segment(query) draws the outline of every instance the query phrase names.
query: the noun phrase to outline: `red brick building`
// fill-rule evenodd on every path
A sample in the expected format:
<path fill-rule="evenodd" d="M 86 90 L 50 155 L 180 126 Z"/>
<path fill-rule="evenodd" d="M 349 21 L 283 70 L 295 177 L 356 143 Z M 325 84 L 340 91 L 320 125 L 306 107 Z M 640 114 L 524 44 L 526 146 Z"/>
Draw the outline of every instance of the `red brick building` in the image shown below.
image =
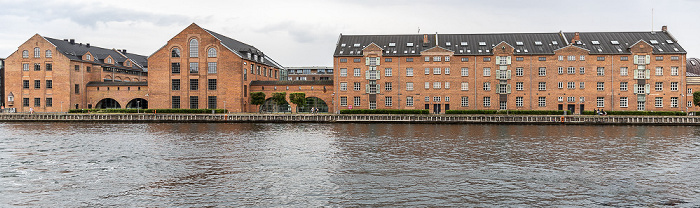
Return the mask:
<path fill-rule="evenodd" d="M 340 35 L 334 55 L 334 84 L 336 89 L 334 109 L 428 109 L 434 113 L 443 113 L 447 110 L 484 109 L 503 110 L 570 110 L 577 113 L 587 110 L 599 109 L 618 111 L 638 110 L 647 111 L 685 111 L 684 105 L 687 101 L 685 75 L 686 53 L 664 26 L 662 31 L 649 32 L 531 33 L 496 34 L 440 34 L 406 35 Z"/>

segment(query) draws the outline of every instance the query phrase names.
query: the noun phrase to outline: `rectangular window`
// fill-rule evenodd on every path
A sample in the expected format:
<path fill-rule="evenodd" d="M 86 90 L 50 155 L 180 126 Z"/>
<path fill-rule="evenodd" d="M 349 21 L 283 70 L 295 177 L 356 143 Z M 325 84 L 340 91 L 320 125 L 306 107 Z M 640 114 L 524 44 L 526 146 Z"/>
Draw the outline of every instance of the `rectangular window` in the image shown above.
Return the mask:
<path fill-rule="evenodd" d="M 638 72 L 637 73 L 637 79 L 646 79 L 646 70 L 642 69 L 639 69 L 634 71 Z"/>
<path fill-rule="evenodd" d="M 524 90 L 524 83 L 522 82 L 516 82 L 516 89 L 517 91 L 521 91 Z"/>
<path fill-rule="evenodd" d="M 579 73 L 583 75 L 584 73 L 585 75 L 585 67 L 580 67 L 579 69 Z"/>
<path fill-rule="evenodd" d="M 679 72 L 678 71 L 678 67 L 671 67 L 671 75 L 674 76 L 678 76 Z"/>
<path fill-rule="evenodd" d="M 628 59 L 628 57 L 626 56 L 621 56 L 620 59 L 620 61 L 627 61 Z"/>
<path fill-rule="evenodd" d="M 217 90 L 217 79 L 208 79 L 208 90 Z"/>
<path fill-rule="evenodd" d="M 605 57 L 603 56 L 599 56 L 598 58 L 597 56 L 597 61 L 605 61 Z"/>
<path fill-rule="evenodd" d="M 79 84 L 75 84 L 74 87 L 75 94 L 80 94 L 80 88 Z"/>
<path fill-rule="evenodd" d="M 406 106 L 414 106 L 414 100 L 412 96 L 408 96 L 407 98 L 406 96 Z"/>
<path fill-rule="evenodd" d="M 30 83 L 29 80 L 23 80 L 23 89 L 29 89 L 30 84 L 28 83 Z"/>
<path fill-rule="evenodd" d="M 659 108 L 663 107 L 663 102 L 662 97 L 655 97 L 655 107 Z"/>
<path fill-rule="evenodd" d="M 558 82 L 558 89 L 563 89 L 564 87 L 564 86 L 563 82 Z"/>
<path fill-rule="evenodd" d="M 347 82 L 341 82 L 340 85 L 340 91 L 347 91 Z"/>
<path fill-rule="evenodd" d="M 662 56 L 656 56 L 655 59 L 657 61 L 663 61 L 664 57 Z"/>
<path fill-rule="evenodd" d="M 558 67 L 558 74 L 563 74 L 564 72 L 563 67 Z"/>
<path fill-rule="evenodd" d="M 413 58 L 406 58 L 406 62 L 413 62 Z"/>
<path fill-rule="evenodd" d="M 433 56 L 433 61 L 436 62 L 440 62 L 441 60 L 441 56 L 435 56 L 434 58 Z"/>
<path fill-rule="evenodd" d="M 600 76 L 604 76 L 604 67 L 597 67 L 597 75 Z"/>
<path fill-rule="evenodd" d="M 546 61 L 546 57 L 538 57 L 538 60 L 541 61 Z"/>
<path fill-rule="evenodd" d="M 523 97 L 516 97 L 516 107 L 523 107 L 524 102 L 523 101 Z"/>
<path fill-rule="evenodd" d="M 663 82 L 655 82 L 655 91 L 662 91 L 663 89 Z"/>
<path fill-rule="evenodd" d="M 180 72 L 180 63 L 171 63 L 171 73 L 175 74 L 179 74 Z"/>
<path fill-rule="evenodd" d="M 464 107 L 468 107 L 469 105 L 469 97 L 464 96 L 462 97 L 461 98 L 461 106 Z"/>
<path fill-rule="evenodd" d="M 568 61 L 575 61 L 576 59 L 576 57 L 572 55 L 570 55 L 567 57 Z"/>
<path fill-rule="evenodd" d="M 645 85 L 637 84 L 634 85 L 637 86 L 636 92 L 638 93 L 636 94 L 645 94 L 646 92 Z"/>
<path fill-rule="evenodd" d="M 567 82 L 567 89 L 574 89 L 576 88 L 575 83 L 576 82 Z"/>
<path fill-rule="evenodd" d="M 585 89 L 585 82 L 580 82 L 580 89 Z"/>
<path fill-rule="evenodd" d="M 461 90 L 466 91 L 470 90 L 469 89 L 469 85 L 468 82 L 462 82 L 461 85 Z"/>
<path fill-rule="evenodd" d="M 392 97 L 388 96 L 386 97 L 385 98 L 385 106 L 389 106 L 387 107 L 393 106 L 393 102 Z"/>
<path fill-rule="evenodd" d="M 52 89 L 52 80 L 46 80 L 46 89 Z"/>
<path fill-rule="evenodd" d="M 491 90 L 490 83 L 491 82 L 484 82 L 483 85 L 483 90 L 485 91 L 489 91 Z"/>
<path fill-rule="evenodd" d="M 208 96 L 208 109 L 217 109 L 217 96 Z"/>
<path fill-rule="evenodd" d="M 385 58 L 385 62 L 392 62 L 392 58 Z"/>
<path fill-rule="evenodd" d="M 356 106 L 360 106 L 361 104 L 361 100 L 359 96 L 355 96 L 354 98 L 353 96 L 353 105 Z"/>
<path fill-rule="evenodd" d="M 491 69 L 489 68 L 483 68 L 483 76 L 484 76 L 486 77 L 491 76 Z"/>
<path fill-rule="evenodd" d="M 406 85 L 406 89 L 407 91 L 411 91 L 415 88 L 414 87 L 412 82 L 407 82 Z"/>
<path fill-rule="evenodd" d="M 469 75 L 469 69 L 465 67 L 463 68 L 461 68 L 461 76 L 465 76 L 465 77 Z"/>
<path fill-rule="evenodd" d="M 679 56 L 671 56 L 671 60 L 679 60 Z"/>
<path fill-rule="evenodd" d="M 40 89 L 40 85 L 41 81 L 39 80 L 34 80 L 34 89 Z"/>
<path fill-rule="evenodd" d="M 626 82 L 620 82 L 620 91 L 627 91 L 628 89 L 628 83 Z"/>
<path fill-rule="evenodd" d="M 430 61 L 430 57 L 429 56 L 425 56 L 424 59 L 425 62 L 429 62 Z"/>
<path fill-rule="evenodd" d="M 538 90 L 541 91 L 545 91 L 546 89 L 546 82 L 539 82 L 538 85 Z"/>
<path fill-rule="evenodd" d="M 538 106 L 541 107 L 546 107 L 546 97 L 538 97 Z"/>
<path fill-rule="evenodd" d="M 655 74 L 657 76 L 662 76 L 663 74 L 663 67 L 656 67 Z"/>
<path fill-rule="evenodd" d="M 491 101 L 490 97 L 484 97 L 483 100 L 483 106 L 486 107 L 490 107 L 491 105 Z"/>
<path fill-rule="evenodd" d="M 385 82 L 385 91 L 392 91 L 393 88 L 392 83 L 393 82 Z"/>
<path fill-rule="evenodd" d="M 646 64 L 646 56 L 642 55 L 638 55 L 640 56 L 636 56 L 637 58 L 638 63 L 641 64 Z"/>
<path fill-rule="evenodd" d="M 40 103 L 41 98 L 34 98 L 34 107 L 40 107 L 41 106 Z"/>
<path fill-rule="evenodd" d="M 450 68 L 445 68 L 444 70 L 444 74 L 447 75 L 451 74 L 450 73 Z"/>
<path fill-rule="evenodd" d="M 678 91 L 678 82 L 671 82 L 671 91 Z"/>
<path fill-rule="evenodd" d="M 516 57 L 516 61 L 524 61 L 524 57 Z"/>
<path fill-rule="evenodd" d="M 579 59 L 581 61 L 585 61 L 585 56 L 583 55 L 581 55 Z"/>
<path fill-rule="evenodd" d="M 425 89 L 429 89 L 430 87 L 430 82 L 426 82 L 424 83 Z"/>
<path fill-rule="evenodd" d="M 41 64 L 35 63 L 34 66 L 34 71 L 40 71 L 41 70 L 40 65 Z"/>
<path fill-rule="evenodd" d="M 195 91 L 199 89 L 198 88 L 199 84 L 198 79 L 191 79 L 189 80 L 190 82 L 190 89 L 191 91 Z"/>
<path fill-rule="evenodd" d="M 199 104 L 198 96 L 191 96 L 189 97 L 190 99 L 190 109 L 198 109 L 198 102 Z"/>
<path fill-rule="evenodd" d="M 340 105 L 343 106 L 347 106 L 347 97 L 343 96 L 341 97 L 340 98 Z"/>
<path fill-rule="evenodd" d="M 441 97 L 437 96 L 435 96 L 434 98 L 433 96 L 433 101 L 436 102 L 441 102 Z"/>
<path fill-rule="evenodd" d="M 358 68 L 354 68 L 353 71 L 353 76 L 356 77 L 360 77 L 361 75 L 360 69 Z"/>
<path fill-rule="evenodd" d="M 29 107 L 29 98 L 23 98 L 22 101 L 22 105 L 25 107 Z"/>
<path fill-rule="evenodd" d="M 340 71 L 340 76 L 343 77 L 347 77 L 347 68 L 341 68 Z"/>
<path fill-rule="evenodd" d="M 189 63 L 190 67 L 190 73 L 196 74 L 197 72 L 198 74 L 199 68 L 198 62 L 191 62 Z"/>
<path fill-rule="evenodd" d="M 424 74 L 427 75 L 431 74 L 430 73 L 430 68 L 425 68 L 424 70 Z"/>
<path fill-rule="evenodd" d="M 353 89 L 355 91 L 360 91 L 361 89 L 361 83 L 359 82 L 354 82 Z"/>
<path fill-rule="evenodd" d="M 433 70 L 433 74 L 437 75 L 441 74 L 441 68 L 434 68 Z"/>
<path fill-rule="evenodd" d="M 628 98 L 626 97 L 620 97 L 620 107 L 628 107 Z"/>
<path fill-rule="evenodd" d="M 209 74 L 213 74 L 217 73 L 217 63 L 215 62 L 208 62 L 208 72 Z"/>
<path fill-rule="evenodd" d="M 489 57 L 484 57 L 483 60 L 485 62 L 490 62 L 491 60 L 491 58 Z"/>
<path fill-rule="evenodd" d="M 172 100 L 171 98 L 172 103 L 172 107 L 173 109 L 177 109 L 181 108 L 180 105 L 180 96 L 172 96 Z"/>
<path fill-rule="evenodd" d="M 445 82 L 444 88 L 447 89 L 451 88 L 450 87 L 450 82 Z"/>
<path fill-rule="evenodd" d="M 678 106 L 678 97 L 671 97 L 671 107 L 673 108 L 677 108 Z"/>
<path fill-rule="evenodd" d="M 80 70 L 80 66 L 79 65 L 75 65 L 74 68 L 75 71 L 79 71 Z"/>
<path fill-rule="evenodd" d="M 605 107 L 604 104 L 604 97 L 597 97 L 596 102 L 596 106 L 599 107 Z"/>
<path fill-rule="evenodd" d="M 434 82 L 433 84 L 433 88 L 436 89 L 440 89 L 441 87 L 441 82 Z"/>
<path fill-rule="evenodd" d="M 560 55 L 558 57 L 558 61 L 563 61 L 564 60 L 564 56 Z"/>
<path fill-rule="evenodd" d="M 354 58 L 353 61 L 355 63 L 360 63 L 361 59 L 359 58 Z"/>
<path fill-rule="evenodd" d="M 413 76 L 413 68 L 407 68 L 406 71 L 406 76 L 411 77 Z"/>
<path fill-rule="evenodd" d="M 465 57 L 461 58 L 461 61 L 463 62 L 467 62 L 470 60 L 468 59 L 470 58 Z"/>
<path fill-rule="evenodd" d="M 546 68 L 544 67 L 539 67 L 538 74 L 540 76 L 546 76 Z"/>
<path fill-rule="evenodd" d="M 387 77 L 391 77 L 393 75 L 392 72 L 392 68 L 385 68 L 385 76 Z"/>
<path fill-rule="evenodd" d="M 600 91 L 604 91 L 604 82 L 597 82 L 597 90 Z"/>
<path fill-rule="evenodd" d="M 516 76 L 523 76 L 524 74 L 524 69 L 522 67 L 518 67 L 517 69 L 516 67 Z"/>
<path fill-rule="evenodd" d="M 567 67 L 567 74 L 575 74 L 576 72 L 575 67 Z"/>
<path fill-rule="evenodd" d="M 171 83 L 172 87 L 172 90 L 175 91 L 180 90 L 180 79 L 172 79 Z"/>
<path fill-rule="evenodd" d="M 342 63 L 347 63 L 347 59 L 345 58 L 341 58 L 340 61 Z"/>
<path fill-rule="evenodd" d="M 29 71 L 29 64 L 28 63 L 24 63 L 23 66 L 23 71 Z"/>
<path fill-rule="evenodd" d="M 626 67 L 621 67 L 620 70 L 620 76 L 628 76 L 628 68 Z"/>
<path fill-rule="evenodd" d="M 46 101 L 45 106 L 48 107 L 52 107 L 52 98 L 45 98 L 45 103 Z"/>

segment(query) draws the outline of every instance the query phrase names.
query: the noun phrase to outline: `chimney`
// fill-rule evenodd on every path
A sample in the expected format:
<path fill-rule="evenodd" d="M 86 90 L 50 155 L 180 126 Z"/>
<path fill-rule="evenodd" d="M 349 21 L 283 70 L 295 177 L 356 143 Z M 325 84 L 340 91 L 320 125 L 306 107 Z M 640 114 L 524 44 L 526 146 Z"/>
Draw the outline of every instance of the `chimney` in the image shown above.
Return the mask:
<path fill-rule="evenodd" d="M 429 35 L 425 34 L 424 35 L 423 43 L 429 43 L 428 36 Z"/>
<path fill-rule="evenodd" d="M 576 44 L 576 42 L 580 41 L 580 36 L 579 32 L 575 32 L 574 36 L 571 42 L 572 44 Z"/>
<path fill-rule="evenodd" d="M 667 32 L 667 26 L 665 25 L 663 26 L 662 27 L 662 32 Z"/>
<path fill-rule="evenodd" d="M 127 50 L 125 49 L 123 49 L 122 52 L 125 56 L 127 52 Z"/>
<path fill-rule="evenodd" d="M 88 47 L 90 47 L 90 43 L 86 43 L 86 47 L 90 48 Z"/>
<path fill-rule="evenodd" d="M 68 42 L 68 39 L 64 39 L 62 40 Z"/>
<path fill-rule="evenodd" d="M 75 44 L 75 39 L 71 39 L 69 40 L 70 44 Z"/>

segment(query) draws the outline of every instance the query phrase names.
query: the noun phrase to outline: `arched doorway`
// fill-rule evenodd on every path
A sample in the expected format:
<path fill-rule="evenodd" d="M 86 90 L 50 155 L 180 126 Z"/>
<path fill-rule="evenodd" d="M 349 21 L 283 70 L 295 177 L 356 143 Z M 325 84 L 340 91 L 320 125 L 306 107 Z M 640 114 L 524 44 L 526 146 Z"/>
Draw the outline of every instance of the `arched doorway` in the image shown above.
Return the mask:
<path fill-rule="evenodd" d="M 101 100 L 95 105 L 96 110 L 97 109 L 117 109 L 121 108 L 121 105 L 115 100 L 111 98 L 106 98 Z"/>
<path fill-rule="evenodd" d="M 319 113 L 320 112 L 328 112 L 328 107 L 326 103 L 326 102 L 319 98 L 315 97 L 307 97 L 306 100 L 306 105 L 302 107 L 297 107 L 297 112 L 299 113 L 306 112 L 310 112 L 313 107 L 317 108 Z"/>
<path fill-rule="evenodd" d="M 148 101 L 144 99 L 140 98 L 135 98 L 128 102 L 126 106 L 127 109 L 148 109 Z"/>
<path fill-rule="evenodd" d="M 263 105 L 260 106 L 260 112 L 267 113 L 280 113 L 278 112 L 284 113 L 291 112 L 291 108 L 289 104 L 287 103 L 279 105 L 275 105 L 273 100 L 272 98 L 268 98 Z"/>

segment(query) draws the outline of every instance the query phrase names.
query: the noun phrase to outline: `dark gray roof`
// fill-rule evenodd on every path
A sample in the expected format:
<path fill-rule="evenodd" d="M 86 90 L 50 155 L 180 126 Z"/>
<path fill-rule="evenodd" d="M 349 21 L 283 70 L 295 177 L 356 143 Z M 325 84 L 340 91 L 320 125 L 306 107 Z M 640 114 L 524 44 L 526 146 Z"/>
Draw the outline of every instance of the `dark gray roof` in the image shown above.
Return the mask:
<path fill-rule="evenodd" d="M 692 76 L 697 77 L 695 76 L 700 76 L 700 59 L 696 58 L 687 58 L 686 61 L 686 75 L 688 76 Z"/>
<path fill-rule="evenodd" d="M 147 71 L 147 57 L 131 53 L 122 53 L 116 50 L 103 48 L 75 42 L 73 43 L 67 40 L 61 40 L 48 37 L 43 37 L 56 46 L 59 53 L 63 54 L 71 60 L 79 61 L 83 61 L 82 56 L 89 52 L 95 57 L 92 61 L 87 61 L 96 64 L 123 69 L 141 71 Z M 132 67 L 128 67 L 123 65 L 128 58 L 132 60 L 138 65 L 132 65 Z M 107 64 L 105 59 L 110 56 L 115 60 L 115 64 Z"/>
<path fill-rule="evenodd" d="M 247 60 L 261 63 L 281 69 L 283 67 L 272 59 L 266 55 L 260 50 L 255 47 L 239 41 L 220 34 L 203 28 L 206 31 L 214 36 L 221 41 L 222 44 L 232 50 L 239 54 L 242 58 Z M 262 61 L 258 60 L 254 60 L 254 55 L 258 55 L 260 60 L 260 57 L 264 57 Z M 252 55 L 248 58 L 248 54 Z"/>
<path fill-rule="evenodd" d="M 146 86 L 148 85 L 147 82 L 104 82 L 90 81 L 92 82 L 88 82 L 86 86 L 90 87 L 93 86 Z"/>
<path fill-rule="evenodd" d="M 261 85 L 269 86 L 276 85 L 278 86 L 283 85 L 334 85 L 333 80 L 295 80 L 293 81 L 253 81 L 249 84 L 252 86 Z"/>
<path fill-rule="evenodd" d="M 426 34 L 404 35 L 341 35 L 333 56 L 362 56 L 362 50 L 373 42 L 383 49 L 384 56 L 419 56 L 421 51 L 438 46 L 452 51 L 457 55 L 491 55 L 493 47 L 504 41 L 515 49 L 515 54 L 523 55 L 534 54 L 554 54 L 555 50 L 565 47 L 574 36 L 574 33 L 554 32 L 556 33 L 513 33 L 491 34 Z M 668 32 L 594 32 L 580 33 L 581 44 L 576 46 L 589 50 L 591 54 L 630 54 L 628 48 L 639 41 L 645 41 L 653 45 L 655 54 L 685 54 L 684 50 Z M 597 40 L 601 45 L 592 45 L 592 40 Z M 656 40 L 659 44 L 652 44 L 650 40 Z M 619 45 L 614 45 L 611 41 L 617 41 Z M 426 35 L 428 42 L 424 42 Z M 620 47 L 621 51 L 616 49 Z"/>

